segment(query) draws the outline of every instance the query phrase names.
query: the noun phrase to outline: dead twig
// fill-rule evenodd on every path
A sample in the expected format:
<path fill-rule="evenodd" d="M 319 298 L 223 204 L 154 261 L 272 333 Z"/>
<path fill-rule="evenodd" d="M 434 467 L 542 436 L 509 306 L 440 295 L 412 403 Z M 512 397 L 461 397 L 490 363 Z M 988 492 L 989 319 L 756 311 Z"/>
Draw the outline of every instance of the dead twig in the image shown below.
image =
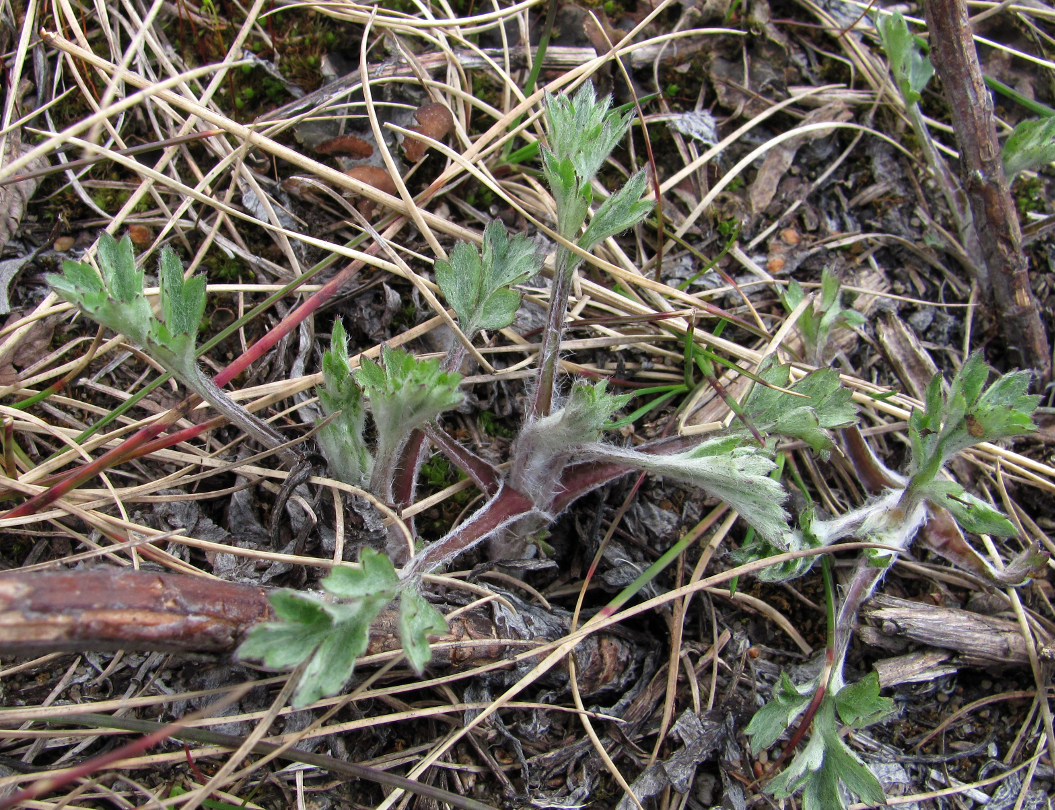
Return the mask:
<path fill-rule="evenodd" d="M 0 574 L 0 656 L 113 650 L 168 651 L 196 654 L 233 652 L 253 624 L 274 618 L 266 588 L 200 577 L 109 567 L 82 570 Z M 498 604 L 486 604 L 459 612 L 448 619 L 449 633 L 436 637 L 433 665 L 463 670 L 507 659 L 513 652 L 559 640 L 571 630 L 568 613 L 518 602 L 515 612 Z M 635 641 L 613 632 L 600 632 L 582 641 L 574 651 L 580 691 L 590 696 L 632 678 L 639 657 Z M 373 624 L 367 657 L 401 650 L 397 610 L 385 610 Z M 565 681 L 567 672 L 561 671 L 555 682 Z"/>
<path fill-rule="evenodd" d="M 932 61 L 942 82 L 960 151 L 961 176 L 970 204 L 988 273 L 994 315 L 1011 359 L 1019 366 L 1035 369 L 1042 383 L 1051 379 L 1051 350 L 1037 304 L 1031 289 L 1027 263 L 1022 247 L 1022 234 L 1018 216 L 1003 167 L 1001 153 L 997 138 L 990 91 L 985 87 L 965 0 L 929 0 L 925 4 L 927 24 L 931 35 Z"/>

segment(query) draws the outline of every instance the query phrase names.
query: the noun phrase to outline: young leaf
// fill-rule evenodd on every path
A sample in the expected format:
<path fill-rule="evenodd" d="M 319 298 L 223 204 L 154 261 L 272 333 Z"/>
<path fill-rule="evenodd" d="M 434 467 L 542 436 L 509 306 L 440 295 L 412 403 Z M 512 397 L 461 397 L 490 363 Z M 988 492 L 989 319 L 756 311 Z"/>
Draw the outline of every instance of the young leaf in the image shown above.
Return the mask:
<path fill-rule="evenodd" d="M 921 52 L 917 39 L 910 31 L 902 15 L 898 12 L 892 15 L 881 14 L 877 22 L 884 49 L 887 55 L 894 78 L 906 104 L 915 104 L 921 97 L 921 92 L 935 72 L 928 57 Z"/>
<path fill-rule="evenodd" d="M 821 545 L 815 536 L 805 529 L 789 531 L 782 536 L 780 545 L 775 544 L 756 533 L 739 548 L 731 552 L 731 560 L 738 565 L 769 558 L 779 554 L 817 548 Z M 807 556 L 775 563 L 755 573 L 756 578 L 764 582 L 786 582 L 802 576 L 810 570 L 816 561 L 816 556 Z"/>
<path fill-rule="evenodd" d="M 409 589 L 402 592 L 400 603 L 400 635 L 406 657 L 414 670 L 420 677 L 432 654 L 426 637 L 430 634 L 438 635 L 447 632 L 447 625 L 443 615 L 430 604 L 415 590 Z"/>
<path fill-rule="evenodd" d="M 654 206 L 653 202 L 642 199 L 647 187 L 647 175 L 643 170 L 633 176 L 621 189 L 607 198 L 600 206 L 577 243 L 586 251 L 605 239 L 626 230 L 642 221 L 651 211 Z"/>
<path fill-rule="evenodd" d="M 262 623 L 254 626 L 236 652 L 237 657 L 244 660 L 259 660 L 268 668 L 279 670 L 291 669 L 306 660 L 323 641 L 332 630 L 332 618 L 323 608 L 321 600 L 289 591 L 276 591 L 270 595 L 269 599 L 279 621 Z"/>
<path fill-rule="evenodd" d="M 797 280 L 791 280 L 787 287 L 781 296 L 785 309 L 789 312 L 793 311 L 805 298 L 805 292 Z"/>
<path fill-rule="evenodd" d="M 47 281 L 61 297 L 78 307 L 97 322 L 129 338 L 144 347 L 154 322 L 153 313 L 143 291 L 143 272 L 136 268 L 130 239 L 126 236 L 118 243 L 109 233 L 102 233 L 98 243 L 98 259 L 103 279 L 87 263 L 63 261 L 63 275 L 47 274 Z"/>
<path fill-rule="evenodd" d="M 361 552 L 359 568 L 339 567 L 332 569 L 330 574 L 322 580 L 323 587 L 330 593 L 342 599 L 352 600 L 371 599 L 383 599 L 386 603 L 394 598 L 400 581 L 393 566 L 386 556 L 368 547 L 364 547 Z"/>
<path fill-rule="evenodd" d="M 836 710 L 844 724 L 856 729 L 864 728 L 885 718 L 895 710 L 893 700 L 879 696 L 879 675 L 874 670 L 859 681 L 845 686 L 835 695 Z"/>
<path fill-rule="evenodd" d="M 339 693 L 353 673 L 355 660 L 365 652 L 368 645 L 370 624 L 380 609 L 372 611 L 365 604 L 361 609 L 354 611 L 341 621 L 335 621 L 330 631 L 321 642 L 301 676 L 291 700 L 293 708 L 301 708 L 323 697 L 328 697 Z"/>
<path fill-rule="evenodd" d="M 838 372 L 831 368 L 815 370 L 789 388 L 791 367 L 770 361 L 760 369 L 757 376 L 769 385 L 756 384 L 742 406 L 748 421 L 764 434 L 779 435 L 804 441 L 824 458 L 833 446 L 832 440 L 826 431 L 854 424 L 856 420 L 856 410 L 852 402 L 852 392 L 840 384 Z"/>
<path fill-rule="evenodd" d="M 821 366 L 833 330 L 838 327 L 855 328 L 865 324 L 864 316 L 852 309 L 843 308 L 841 287 L 838 278 L 826 267 L 822 273 L 821 298 L 818 303 L 803 310 L 797 322 L 811 362 Z M 792 281 L 783 296 L 783 304 L 790 313 L 805 299 L 805 293 L 797 282 Z"/>
<path fill-rule="evenodd" d="M 160 265 L 160 286 L 163 321 L 172 335 L 189 335 L 192 339 L 196 337 L 205 310 L 206 300 L 206 282 L 204 276 L 194 276 L 184 280 L 182 263 L 172 249 L 166 245 L 161 252 Z"/>
<path fill-rule="evenodd" d="M 452 249 L 449 262 L 436 260 L 436 280 L 448 302 L 454 310 L 463 331 L 471 338 L 480 331 L 506 328 L 512 323 L 521 300 L 521 295 L 510 287 L 528 279 L 541 269 L 541 259 L 536 245 L 523 234 L 516 234 L 509 240 L 504 224 L 496 220 L 485 229 L 482 256 L 469 244 L 460 242 Z"/>
<path fill-rule="evenodd" d="M 1055 162 L 1055 116 L 1041 119 L 1033 119 L 1020 122 L 1005 142 L 1002 153 L 1004 167 L 1009 183 L 1022 171 L 1035 171 Z"/>
<path fill-rule="evenodd" d="M 909 488 L 917 492 L 934 480 L 943 465 L 956 454 L 979 443 L 1025 434 L 1034 430 L 1032 415 L 1039 402 L 1039 397 L 1027 394 L 1031 376 L 1029 372 L 1019 371 L 1004 374 L 983 390 L 989 371 L 980 352 L 969 357 L 953 379 L 947 395 L 942 395 L 940 375 L 936 375 L 926 390 L 926 409 L 913 411 L 909 420 L 909 436 L 912 453 L 911 468 L 914 475 Z"/>
<path fill-rule="evenodd" d="M 341 481 L 357 486 L 363 486 L 369 479 L 373 461 L 363 437 L 365 422 L 365 407 L 363 391 L 350 371 L 346 334 L 340 320 L 334 322 L 331 337 L 331 348 L 324 353 L 322 362 L 323 382 L 316 390 L 325 416 L 336 416 L 318 431 L 317 440 L 335 476 Z"/>
<path fill-rule="evenodd" d="M 795 686 L 786 672 L 781 672 L 780 684 L 775 688 L 773 698 L 757 711 L 746 728 L 746 732 L 751 738 L 751 747 L 756 753 L 770 748 L 784 732 L 807 707 L 811 700 L 810 692 L 813 687 L 807 686 L 805 695 Z"/>
<path fill-rule="evenodd" d="M 382 346 L 382 365 L 364 357 L 355 379 L 368 396 L 378 436 L 377 453 L 379 458 L 388 458 L 396 452 L 412 431 L 423 426 L 443 412 L 456 406 L 462 401 L 462 395 L 458 389 L 461 378 L 459 373 L 442 371 L 438 360 L 419 360 L 402 349 L 393 349 L 387 346 Z"/>
<path fill-rule="evenodd" d="M 687 452 L 668 455 L 648 454 L 632 450 L 604 445 L 591 445 L 586 452 L 600 460 L 612 460 L 630 467 L 695 485 L 726 502 L 735 510 L 770 544 L 779 550 L 786 550 L 798 540 L 788 525 L 788 515 L 782 506 L 787 494 L 779 482 L 768 476 L 776 466 L 765 450 L 751 445 L 739 446 L 742 438 L 735 436 L 708 439 Z"/>
<path fill-rule="evenodd" d="M 548 149 L 543 148 L 543 174 L 554 197 L 557 213 L 557 231 L 568 240 L 574 240 L 585 219 L 593 198 L 589 182 L 580 179 L 570 158 L 560 158 Z"/>
<path fill-rule="evenodd" d="M 944 480 L 939 480 L 931 482 L 920 489 L 921 495 L 935 506 L 947 509 L 965 531 L 976 533 L 1008 537 L 1016 535 L 1018 530 L 1006 516 L 989 504 L 965 491 L 963 487 L 955 482 Z"/>
<path fill-rule="evenodd" d="M 606 380 L 591 383 L 581 380 L 576 380 L 563 407 L 551 416 L 558 423 L 553 426 L 554 433 L 560 438 L 560 443 L 566 447 L 597 440 L 604 426 L 611 416 L 631 399 L 631 395 L 617 395 L 608 393 Z"/>
<path fill-rule="evenodd" d="M 806 747 L 798 753 L 786 769 L 769 783 L 765 790 L 777 798 L 787 798 L 802 789 L 804 810 L 835 810 L 846 807 L 840 788 L 840 783 L 867 803 L 878 804 L 884 801 L 884 793 L 877 779 L 841 739 L 836 728 L 834 701 L 831 695 L 826 695 L 814 717 L 812 737 Z"/>
<path fill-rule="evenodd" d="M 547 130 L 550 150 L 560 159 L 570 159 L 580 183 L 590 184 L 604 162 L 622 139 L 630 125 L 631 113 L 623 114 L 610 109 L 611 96 L 597 99 L 592 83 L 585 82 L 573 98 L 563 93 L 557 96 L 547 94 L 545 103 Z"/>

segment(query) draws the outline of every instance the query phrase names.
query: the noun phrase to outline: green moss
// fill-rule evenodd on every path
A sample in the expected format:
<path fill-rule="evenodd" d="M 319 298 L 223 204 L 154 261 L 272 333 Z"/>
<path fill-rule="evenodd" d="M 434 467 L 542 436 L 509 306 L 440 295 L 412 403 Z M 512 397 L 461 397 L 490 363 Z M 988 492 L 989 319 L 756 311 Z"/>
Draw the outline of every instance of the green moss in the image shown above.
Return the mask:
<path fill-rule="evenodd" d="M 720 235 L 727 240 L 735 239 L 741 228 L 741 222 L 737 219 L 731 218 L 720 221 L 716 227 Z"/>
<path fill-rule="evenodd" d="M 498 417 L 492 411 L 484 411 L 479 414 L 478 419 L 479 425 L 486 435 L 493 437 L 498 437 L 510 439 L 515 435 L 515 431 L 500 422 Z"/>
<path fill-rule="evenodd" d="M 237 283 L 240 279 L 240 275 L 244 268 L 244 262 L 234 257 L 227 256 L 221 252 L 213 251 L 203 260 L 201 265 L 210 283 Z"/>
<path fill-rule="evenodd" d="M 464 198 L 467 203 L 477 209 L 486 212 L 496 199 L 494 192 L 489 187 L 479 185 L 471 188 L 466 194 Z"/>
<path fill-rule="evenodd" d="M 1023 217 L 1031 213 L 1042 213 L 1047 211 L 1048 207 L 1047 196 L 1045 192 L 1045 184 L 1041 176 L 1034 176 L 1020 175 L 1014 183 L 1012 189 L 1018 210 Z"/>

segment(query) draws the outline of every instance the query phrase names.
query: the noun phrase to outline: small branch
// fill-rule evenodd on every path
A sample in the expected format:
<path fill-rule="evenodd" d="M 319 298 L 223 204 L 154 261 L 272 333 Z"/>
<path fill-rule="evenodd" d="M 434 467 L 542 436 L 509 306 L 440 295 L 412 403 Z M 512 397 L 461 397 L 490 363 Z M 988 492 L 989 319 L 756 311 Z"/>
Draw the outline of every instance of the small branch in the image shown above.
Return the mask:
<path fill-rule="evenodd" d="M 269 589 L 213 579 L 124 568 L 104 567 L 72 571 L 0 573 L 0 657 L 39 655 L 50 653 L 124 650 L 181 652 L 187 654 L 232 653 L 254 623 L 275 619 L 268 600 Z M 507 593 L 502 599 L 514 603 L 515 610 L 487 603 L 461 612 L 448 620 L 448 633 L 433 638 L 433 666 L 467 669 L 510 659 L 515 653 L 560 640 L 571 629 L 571 613 L 522 602 Z M 633 671 L 633 664 L 646 648 L 620 631 L 603 631 L 582 640 L 575 650 L 580 690 L 589 695 L 610 687 Z M 401 650 L 399 611 L 393 604 L 373 622 L 367 657 Z M 568 673 L 555 670 L 553 684 L 560 685 Z M 454 609 L 437 605 L 444 613 Z"/>
<path fill-rule="evenodd" d="M 14 572 L 0 575 L 0 649 L 3 655 L 30 655 L 60 651 L 143 649 L 203 652 L 232 650 L 249 626 L 272 616 L 265 589 L 210 579 L 126 569 L 102 568 L 73 571 L 26 573 Z"/>
<path fill-rule="evenodd" d="M 932 61 L 943 85 L 960 151 L 963 185 L 968 195 L 992 290 L 993 313 L 1014 364 L 1037 371 L 1042 383 L 1051 379 L 1051 350 L 1035 298 L 1032 293 L 1019 220 L 1004 171 L 994 121 L 991 95 L 983 80 L 965 0 L 927 0 L 925 6 L 927 23 L 931 34 Z"/>

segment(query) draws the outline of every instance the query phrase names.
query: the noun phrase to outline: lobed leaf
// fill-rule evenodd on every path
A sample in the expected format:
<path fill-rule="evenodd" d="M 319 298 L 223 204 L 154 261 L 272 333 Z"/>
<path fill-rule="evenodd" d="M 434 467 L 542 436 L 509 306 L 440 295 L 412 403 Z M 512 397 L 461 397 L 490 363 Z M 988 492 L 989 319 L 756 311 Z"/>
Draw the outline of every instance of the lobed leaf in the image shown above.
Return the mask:
<path fill-rule="evenodd" d="M 590 453 L 594 458 L 617 461 L 629 467 L 682 481 L 699 487 L 728 504 L 742 516 L 768 544 L 782 551 L 801 541 L 801 536 L 790 530 L 787 513 L 782 505 L 787 495 L 781 484 L 769 476 L 776 466 L 765 450 L 752 445 L 741 445 L 742 438 L 734 435 L 709 439 L 686 452 L 668 455 L 656 455 L 603 445 L 591 446 Z"/>
<path fill-rule="evenodd" d="M 63 275 L 49 274 L 45 277 L 56 293 L 102 325 L 129 338 L 140 345 L 144 345 L 155 321 L 149 304 L 143 292 L 143 272 L 136 269 L 130 240 L 126 235 L 119 244 L 108 233 L 100 235 L 97 252 L 101 275 L 84 262 L 63 261 Z"/>
<path fill-rule="evenodd" d="M 457 406 L 463 400 L 459 388 L 461 374 L 441 370 L 439 360 L 420 360 L 401 349 L 394 349 L 387 346 L 382 346 L 382 365 L 364 357 L 355 378 L 369 398 L 372 413 L 378 435 L 378 457 L 389 457 L 412 432 L 433 420 L 443 412 Z"/>
<path fill-rule="evenodd" d="M 323 641 L 332 628 L 332 619 L 322 607 L 321 600 L 289 591 L 276 591 L 270 595 L 269 599 L 279 621 L 262 623 L 254 626 L 236 652 L 236 656 L 241 659 L 262 661 L 265 667 L 278 670 L 292 669 L 306 660 Z"/>
<path fill-rule="evenodd" d="M 167 246 L 162 251 L 160 261 L 160 287 L 162 319 L 170 334 L 196 337 L 205 310 L 206 300 L 206 279 L 202 276 L 194 276 L 184 280 L 182 263 L 172 249 Z"/>
<path fill-rule="evenodd" d="M 444 616 L 430 604 L 415 590 L 409 589 L 402 593 L 400 603 L 400 635 L 406 657 L 414 670 L 420 677 L 425 666 L 431 658 L 432 653 L 426 637 L 431 634 L 439 635 L 447 632 L 447 625 Z"/>
<path fill-rule="evenodd" d="M 394 598 L 399 584 L 399 578 L 390 560 L 383 554 L 365 546 L 361 551 L 359 568 L 336 567 L 321 581 L 325 590 L 337 597 L 350 600 L 373 599 L 382 599 L 386 602 Z"/>
<path fill-rule="evenodd" d="M 759 378 L 768 385 L 756 384 L 742 406 L 749 421 L 762 433 L 783 436 L 804 441 L 815 451 L 826 455 L 834 445 L 827 431 L 856 423 L 856 409 L 852 402 L 852 391 L 840 384 L 838 372 L 830 368 L 816 370 L 789 387 L 791 370 L 789 365 L 768 361 L 758 372 Z"/>
<path fill-rule="evenodd" d="M 884 49 L 889 60 L 892 74 L 906 104 L 915 104 L 921 97 L 921 92 L 934 74 L 934 69 L 928 57 L 921 52 L 917 38 L 910 32 L 902 15 L 898 12 L 892 15 L 882 14 L 877 21 L 877 27 L 880 33 Z"/>
<path fill-rule="evenodd" d="M 599 100 L 591 83 L 585 82 L 572 98 L 565 93 L 555 96 L 546 94 L 545 109 L 547 131 L 550 149 L 561 159 L 570 160 L 580 181 L 588 184 L 595 176 L 604 162 L 622 139 L 630 125 L 631 113 L 623 114 L 610 109 L 611 95 Z"/>
<path fill-rule="evenodd" d="M 781 672 L 780 682 L 775 688 L 773 698 L 757 711 L 746 728 L 746 732 L 751 738 L 751 747 L 756 753 L 770 748 L 802 713 L 811 701 L 808 686 L 805 695 L 795 686 L 786 672 Z"/>
<path fill-rule="evenodd" d="M 857 729 L 861 729 L 880 721 L 891 714 L 894 710 L 893 700 L 879 696 L 880 687 L 878 673 L 873 670 L 860 680 L 845 686 L 835 694 L 835 704 L 838 715 L 845 725 Z"/>
<path fill-rule="evenodd" d="M 365 652 L 368 646 L 370 625 L 380 607 L 370 613 L 370 606 L 364 606 L 361 610 L 334 624 L 321 642 L 301 676 L 293 695 L 291 702 L 294 708 L 301 708 L 323 697 L 330 697 L 340 692 L 354 672 L 355 660 Z"/>
<path fill-rule="evenodd" d="M 608 237 L 621 233 L 642 221 L 653 210 L 654 202 L 642 199 L 648 184 L 646 172 L 643 170 L 633 175 L 621 189 L 603 201 L 577 243 L 585 250 L 589 250 Z"/>
<path fill-rule="evenodd" d="M 131 240 L 127 235 L 118 242 L 108 233 L 104 232 L 100 236 L 97 245 L 98 259 L 107 288 L 114 299 L 119 302 L 130 303 L 143 295 L 144 283 L 144 272 L 136 267 L 133 248 Z"/>
<path fill-rule="evenodd" d="M 858 757 L 849 749 L 840 737 L 836 726 L 834 698 L 826 694 L 814 718 L 812 736 L 805 748 L 797 754 L 787 768 L 770 782 L 765 791 L 777 798 L 787 798 L 802 789 L 802 807 L 806 810 L 835 810 L 846 807 L 840 783 L 867 803 L 880 804 L 886 799 L 877 779 Z"/>
<path fill-rule="evenodd" d="M 912 454 L 913 487 L 917 491 L 935 479 L 941 467 L 958 453 L 979 443 L 1026 434 L 1036 429 L 1031 417 L 1039 402 L 1039 397 L 1027 394 L 1032 374 L 1025 371 L 1015 371 L 1002 375 L 985 389 L 990 370 L 979 351 L 969 357 L 954 377 L 947 394 L 942 394 L 941 376 L 936 374 L 927 388 L 925 409 L 914 409 L 909 420 L 909 435 Z"/>
<path fill-rule="evenodd" d="M 485 229 L 482 256 L 469 244 L 460 241 L 452 250 L 449 261 L 436 260 L 436 278 L 441 290 L 457 316 L 462 330 L 471 338 L 480 330 L 505 328 L 513 322 L 522 296 L 510 287 L 528 279 L 541 269 L 541 259 L 536 245 L 523 234 L 516 234 L 509 240 L 504 224 L 495 220 Z"/>
<path fill-rule="evenodd" d="M 363 391 L 350 370 L 346 334 L 341 321 L 336 320 L 331 335 L 331 348 L 324 353 L 322 362 L 323 382 L 316 390 L 323 412 L 333 418 L 318 431 L 317 440 L 335 476 L 341 481 L 360 487 L 369 480 L 373 459 L 363 438 L 366 413 Z"/>

